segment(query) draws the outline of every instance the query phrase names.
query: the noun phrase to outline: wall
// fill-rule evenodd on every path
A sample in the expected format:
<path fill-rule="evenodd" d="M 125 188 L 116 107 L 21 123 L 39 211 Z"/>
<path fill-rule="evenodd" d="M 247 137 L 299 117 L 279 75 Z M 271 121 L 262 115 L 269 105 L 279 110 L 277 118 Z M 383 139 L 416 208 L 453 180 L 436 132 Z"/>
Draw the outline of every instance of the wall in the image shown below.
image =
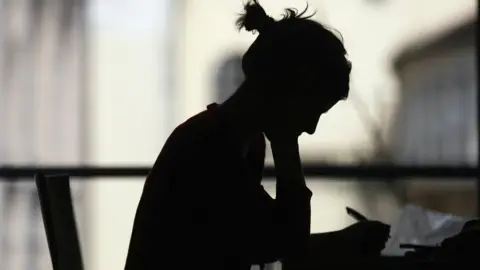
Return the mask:
<path fill-rule="evenodd" d="M 167 84 L 168 68 L 166 61 L 166 18 L 168 1 L 144 1 L 92 1 L 89 17 L 90 26 L 89 47 L 89 86 L 88 119 L 89 123 L 88 146 L 88 163 L 98 165 L 113 165 L 118 166 L 123 164 L 144 166 L 153 164 L 169 132 L 168 105 L 169 88 Z M 123 179 L 94 179 L 89 182 L 89 221 L 88 247 L 86 251 L 88 270 L 122 269 L 124 265 L 135 212 L 144 182 L 144 177 Z"/>
<path fill-rule="evenodd" d="M 419 49 L 399 66 L 398 73 L 402 87 L 402 96 L 398 112 L 398 120 L 393 135 L 397 162 L 404 164 L 440 165 L 465 165 L 474 166 L 478 164 L 478 147 L 477 90 L 476 50 L 473 27 L 469 25 L 460 29 L 469 29 L 469 31 L 457 30 L 458 34 L 452 34 L 438 41 L 434 41 L 424 48 Z M 468 216 L 476 214 L 476 199 L 475 178 L 468 181 L 458 181 L 466 179 L 451 179 L 456 181 L 445 183 L 432 179 L 428 182 L 415 182 L 407 183 L 407 198 L 412 201 L 435 210 Z"/>
<path fill-rule="evenodd" d="M 43 165 L 79 165 L 83 160 L 83 143 L 82 92 L 83 30 L 82 26 L 83 18 L 81 12 L 74 12 L 68 1 L 47 1 L 40 6 L 38 1 L 22 1 L 0 0 L 0 165 L 28 166 Z M 32 178 L 0 179 L 0 269 L 52 269 L 35 185 Z M 82 202 L 83 188 L 79 185 L 73 183 L 72 187 L 77 206 L 77 213 L 80 218 L 83 213 Z M 81 11 L 80 5 L 75 11 Z"/>

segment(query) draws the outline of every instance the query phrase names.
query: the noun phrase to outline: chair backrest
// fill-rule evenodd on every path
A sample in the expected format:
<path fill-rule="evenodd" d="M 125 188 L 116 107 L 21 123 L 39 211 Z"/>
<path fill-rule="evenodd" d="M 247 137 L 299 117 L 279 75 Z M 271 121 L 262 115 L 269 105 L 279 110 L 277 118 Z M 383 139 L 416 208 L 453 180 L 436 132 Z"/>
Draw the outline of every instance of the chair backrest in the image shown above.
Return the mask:
<path fill-rule="evenodd" d="M 83 264 L 78 236 L 70 187 L 69 176 L 63 175 L 48 176 L 38 173 L 35 177 L 40 204 L 52 263 L 54 270 L 83 270 Z"/>

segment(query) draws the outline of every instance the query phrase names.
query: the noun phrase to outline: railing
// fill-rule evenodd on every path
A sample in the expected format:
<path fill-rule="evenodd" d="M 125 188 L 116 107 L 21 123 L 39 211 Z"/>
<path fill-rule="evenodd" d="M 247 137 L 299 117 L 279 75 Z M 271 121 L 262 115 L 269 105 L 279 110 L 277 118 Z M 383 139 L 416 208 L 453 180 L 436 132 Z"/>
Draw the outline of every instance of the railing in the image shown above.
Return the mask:
<path fill-rule="evenodd" d="M 306 177 L 334 177 L 335 179 L 342 178 L 354 181 L 374 181 L 378 182 L 395 181 L 400 181 L 415 178 L 415 180 L 430 179 L 449 181 L 459 181 L 476 179 L 477 183 L 477 211 L 480 216 L 480 181 L 478 177 L 478 167 L 468 166 L 418 166 L 364 165 L 342 165 L 320 164 L 304 164 L 304 172 Z M 131 166 L 114 166 L 110 167 L 90 166 L 72 167 L 50 166 L 40 166 L 36 167 L 24 166 L 0 166 L 0 181 L 8 179 L 19 181 L 33 179 L 34 173 L 39 172 L 47 175 L 62 174 L 66 174 L 72 177 L 79 177 L 83 179 L 102 177 L 117 177 L 115 178 L 143 177 L 147 176 L 151 167 Z M 271 166 L 267 166 L 264 171 L 264 175 L 266 179 L 274 177 L 275 173 L 275 169 Z"/>
<path fill-rule="evenodd" d="M 401 166 L 379 165 L 363 165 L 359 166 L 353 165 L 308 164 L 303 165 L 305 177 L 326 177 L 345 178 L 355 180 L 355 178 L 370 179 L 377 181 L 382 181 L 382 178 L 395 179 L 409 178 L 413 177 L 418 178 L 426 178 L 445 179 L 457 178 L 461 179 L 470 178 L 478 178 L 478 168 L 471 166 Z M 67 174 L 73 177 L 91 178 L 100 177 L 143 177 L 149 174 L 150 167 L 134 166 L 84 166 L 80 167 L 68 166 L 39 166 L 35 167 L 25 166 L 0 166 L 0 178 L 30 178 L 37 172 L 48 174 Z M 264 177 L 273 177 L 275 172 L 273 167 L 267 166 L 264 171 Z"/>
<path fill-rule="evenodd" d="M 480 181 L 478 177 L 478 167 L 468 166 L 418 166 L 364 165 L 342 165 L 320 164 L 316 164 L 304 164 L 304 172 L 306 177 L 332 177 L 336 179 L 342 178 L 354 181 L 366 181 L 387 182 L 400 181 L 413 178 L 417 181 L 422 179 L 450 181 L 477 180 L 477 212 L 480 217 Z M 62 166 L 40 166 L 36 167 L 24 166 L 0 166 L 0 180 L 24 181 L 32 178 L 37 171 L 46 175 L 66 174 L 72 177 L 79 177 L 83 179 L 102 177 L 128 178 L 133 177 L 145 177 L 150 171 L 150 167 L 132 166 L 114 166 L 110 167 L 90 166 L 74 167 Z M 274 167 L 268 165 L 264 171 L 264 175 L 267 180 L 275 175 Z M 328 180 L 328 178 L 322 178 L 322 180 Z"/>

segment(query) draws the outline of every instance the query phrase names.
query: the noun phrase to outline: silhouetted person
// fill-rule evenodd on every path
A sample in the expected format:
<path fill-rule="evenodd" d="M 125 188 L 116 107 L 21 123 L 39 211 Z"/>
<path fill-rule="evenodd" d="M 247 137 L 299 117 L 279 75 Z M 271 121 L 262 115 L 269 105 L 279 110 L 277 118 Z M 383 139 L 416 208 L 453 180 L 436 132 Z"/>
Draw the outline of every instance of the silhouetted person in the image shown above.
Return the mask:
<path fill-rule="evenodd" d="M 249 269 L 251 265 L 269 263 L 277 260 L 302 258 L 309 253 L 325 254 L 331 250 L 362 253 L 372 249 L 377 254 L 388 237 L 388 226 L 377 222 L 362 222 L 337 232 L 314 235 L 315 241 L 310 241 L 310 201 L 312 194 L 305 184 L 299 152 L 298 136 L 304 132 L 313 135 L 320 117 L 339 101 L 348 97 L 351 65 L 345 57 L 346 52 L 341 40 L 318 23 L 304 16 L 306 10 L 300 14 L 289 8 L 283 20 L 277 21 L 267 16 L 257 1 L 245 5 L 245 12 L 237 21 L 239 28 L 259 31 L 259 36 L 243 56 L 242 66 L 246 79 L 236 92 L 222 104 L 211 104 L 208 109 L 192 117 L 175 129 L 165 144 L 146 181 L 136 215 L 125 269 Z M 276 172 L 276 199 L 272 199 L 261 184 L 265 153 L 265 135 L 271 143 Z M 374 242 L 368 249 L 364 244 L 368 241 Z M 379 234 L 371 241 L 370 232 Z"/>

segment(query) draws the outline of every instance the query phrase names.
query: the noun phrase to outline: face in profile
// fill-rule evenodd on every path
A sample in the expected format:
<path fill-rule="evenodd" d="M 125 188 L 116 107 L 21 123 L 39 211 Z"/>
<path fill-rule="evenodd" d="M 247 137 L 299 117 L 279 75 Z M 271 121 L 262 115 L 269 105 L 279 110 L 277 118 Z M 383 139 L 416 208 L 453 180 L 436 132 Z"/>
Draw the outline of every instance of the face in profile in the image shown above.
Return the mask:
<path fill-rule="evenodd" d="M 322 114 L 328 112 L 338 101 L 337 97 L 334 99 L 327 96 L 323 96 L 316 94 L 308 95 L 301 96 L 297 99 L 292 100 L 292 110 L 289 111 L 289 113 L 293 114 L 292 117 L 298 119 L 298 132 L 304 132 L 310 135 L 314 134 L 320 118 Z"/>
<path fill-rule="evenodd" d="M 305 101 L 305 105 L 298 109 L 302 116 L 298 116 L 305 120 L 303 123 L 303 132 L 304 132 L 310 135 L 314 134 L 319 121 L 321 115 L 329 111 L 338 101 L 338 99 L 330 99 L 325 97 L 323 98 L 317 96 Z"/>
<path fill-rule="evenodd" d="M 348 92 L 349 79 L 345 79 L 332 81 L 323 79 L 297 86 L 292 95 L 290 95 L 285 99 L 286 106 L 279 106 L 284 111 L 280 114 L 292 120 L 293 124 L 289 128 L 293 128 L 297 134 L 307 133 L 307 134 L 311 135 L 315 133 L 321 115 L 327 112 L 342 99 L 342 96 L 334 93 Z M 289 92 L 292 93 L 291 89 Z"/>

